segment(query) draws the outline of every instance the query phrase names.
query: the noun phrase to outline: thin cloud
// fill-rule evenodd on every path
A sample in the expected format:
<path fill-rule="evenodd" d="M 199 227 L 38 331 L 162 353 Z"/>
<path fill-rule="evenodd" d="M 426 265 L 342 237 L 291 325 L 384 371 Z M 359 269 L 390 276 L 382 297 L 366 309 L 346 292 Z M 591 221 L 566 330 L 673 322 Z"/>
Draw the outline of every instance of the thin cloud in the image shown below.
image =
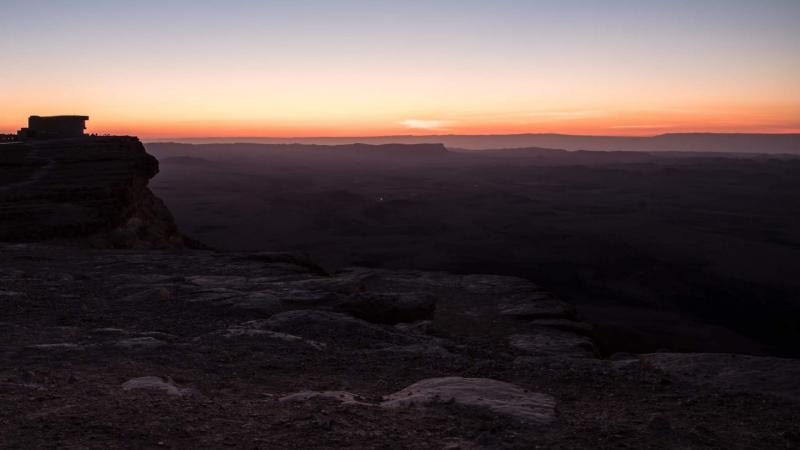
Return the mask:
<path fill-rule="evenodd" d="M 456 123 L 448 120 L 429 120 L 409 119 L 400 122 L 401 125 L 405 127 L 410 129 L 431 130 L 441 131 L 446 130 L 450 127 Z"/>
<path fill-rule="evenodd" d="M 666 128 L 671 125 L 643 124 L 644 125 L 622 125 L 609 127 L 612 129 L 649 129 Z"/>

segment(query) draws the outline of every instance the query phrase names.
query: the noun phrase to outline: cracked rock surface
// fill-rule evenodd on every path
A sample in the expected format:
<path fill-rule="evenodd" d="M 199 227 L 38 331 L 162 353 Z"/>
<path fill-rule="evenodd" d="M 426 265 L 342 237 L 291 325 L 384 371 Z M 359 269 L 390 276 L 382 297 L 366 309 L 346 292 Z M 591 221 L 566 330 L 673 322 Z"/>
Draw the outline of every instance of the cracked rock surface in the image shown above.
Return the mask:
<path fill-rule="evenodd" d="M 790 448 L 799 446 L 797 384 L 782 374 L 799 374 L 797 361 L 724 355 L 631 355 L 611 361 L 599 357 L 590 326 L 578 321 L 571 307 L 528 281 L 511 277 L 351 268 L 331 275 L 306 261 L 272 255 L 227 254 L 193 250 L 96 250 L 47 244 L 0 244 L 0 448 L 488 448 L 754 448 Z"/>

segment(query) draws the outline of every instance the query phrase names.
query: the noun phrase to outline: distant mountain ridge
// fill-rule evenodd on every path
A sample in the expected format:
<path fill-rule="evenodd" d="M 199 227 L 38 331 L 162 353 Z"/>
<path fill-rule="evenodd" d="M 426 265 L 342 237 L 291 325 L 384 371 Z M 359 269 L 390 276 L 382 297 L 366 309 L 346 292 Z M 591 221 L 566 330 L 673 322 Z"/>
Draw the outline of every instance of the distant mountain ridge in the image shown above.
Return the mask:
<path fill-rule="evenodd" d="M 149 143 L 162 142 L 171 142 L 201 144 L 228 143 L 289 144 L 324 145 L 342 145 L 359 143 L 376 145 L 389 144 L 424 144 L 439 143 L 449 148 L 476 150 L 511 148 L 538 147 L 572 150 L 615 151 L 638 151 L 647 152 L 654 151 L 754 153 L 769 153 L 800 154 L 800 134 L 673 133 L 647 137 L 570 135 L 562 134 L 467 135 L 438 135 L 416 136 L 406 135 L 370 137 L 255 138 L 193 138 L 148 140 Z"/>
<path fill-rule="evenodd" d="M 155 142 L 147 144 L 148 151 L 167 163 L 173 162 L 188 163 L 187 158 L 195 160 L 204 158 L 208 160 L 274 157 L 308 157 L 346 161 L 352 159 L 365 160 L 412 160 L 438 158 L 451 154 L 443 144 L 367 144 L 325 145 L 298 143 L 237 143 L 233 144 L 217 143 L 194 143 Z"/>

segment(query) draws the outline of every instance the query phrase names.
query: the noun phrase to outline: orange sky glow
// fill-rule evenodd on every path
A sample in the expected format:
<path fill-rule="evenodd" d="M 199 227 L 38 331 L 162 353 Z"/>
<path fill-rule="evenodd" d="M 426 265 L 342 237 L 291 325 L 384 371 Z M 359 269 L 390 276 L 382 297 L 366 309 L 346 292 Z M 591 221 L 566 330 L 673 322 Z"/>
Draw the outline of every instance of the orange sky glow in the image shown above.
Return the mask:
<path fill-rule="evenodd" d="M 202 137 L 315 137 L 458 134 L 496 134 L 555 133 L 589 135 L 618 135 L 641 136 L 678 132 L 800 133 L 800 109 L 790 105 L 727 105 L 679 109 L 649 110 L 558 110 L 519 112 L 474 111 L 469 113 L 441 111 L 438 115 L 400 111 L 393 113 L 383 110 L 378 115 L 369 112 L 342 114 L 336 109 L 327 114 L 323 106 L 318 109 L 310 104 L 308 112 L 298 111 L 282 116 L 265 115 L 261 118 L 238 114 L 209 118 L 193 109 L 165 111 L 161 114 L 137 113 L 133 111 L 122 112 L 89 107 L 77 108 L 68 106 L 60 107 L 51 105 L 33 110 L 40 115 L 81 113 L 90 115 L 87 133 L 136 135 L 146 139 Z M 29 110 L 5 111 L 0 118 L 0 130 L 11 132 L 24 125 Z M 225 109 L 225 103 L 205 107 Z"/>

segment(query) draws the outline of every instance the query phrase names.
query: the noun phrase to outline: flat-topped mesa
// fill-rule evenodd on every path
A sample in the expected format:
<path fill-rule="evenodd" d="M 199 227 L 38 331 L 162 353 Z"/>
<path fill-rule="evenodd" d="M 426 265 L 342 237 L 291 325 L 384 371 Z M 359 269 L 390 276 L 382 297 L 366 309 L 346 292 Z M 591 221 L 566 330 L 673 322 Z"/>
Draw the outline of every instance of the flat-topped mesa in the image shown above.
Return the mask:
<path fill-rule="evenodd" d="M 171 214 L 160 199 L 154 196 L 147 186 L 149 180 L 158 173 L 158 161 L 147 153 L 136 137 L 83 137 L 75 139 L 37 140 L 3 145 L 0 149 L 0 220 L 0 241 L 39 241 L 55 239 L 72 239 L 103 247 L 136 248 L 175 248 L 184 246 L 184 240 L 178 231 Z"/>
<path fill-rule="evenodd" d="M 37 116 L 29 116 L 27 128 L 23 128 L 18 131 L 18 138 L 23 140 L 32 139 L 65 139 L 82 137 L 86 128 L 85 123 L 89 118 L 88 116 L 74 115 L 51 116 L 47 117 Z"/>
<path fill-rule="evenodd" d="M 372 159 L 403 160 L 426 158 L 437 158 L 449 155 L 445 145 L 438 143 L 400 144 L 368 144 L 356 143 L 354 144 L 330 145 L 302 144 L 253 144 L 251 149 L 270 152 L 284 152 L 296 155 L 311 156 L 318 158 L 330 157 L 334 158 L 351 157 L 361 159 L 367 158 Z M 201 147 L 213 148 L 213 145 Z"/>
<path fill-rule="evenodd" d="M 358 144 L 354 144 L 351 146 L 338 146 L 332 148 L 344 148 L 357 153 L 368 155 L 401 156 L 441 156 L 447 154 L 447 149 L 443 144 L 437 143 L 422 143 L 420 144 L 382 144 L 378 145 Z"/>

